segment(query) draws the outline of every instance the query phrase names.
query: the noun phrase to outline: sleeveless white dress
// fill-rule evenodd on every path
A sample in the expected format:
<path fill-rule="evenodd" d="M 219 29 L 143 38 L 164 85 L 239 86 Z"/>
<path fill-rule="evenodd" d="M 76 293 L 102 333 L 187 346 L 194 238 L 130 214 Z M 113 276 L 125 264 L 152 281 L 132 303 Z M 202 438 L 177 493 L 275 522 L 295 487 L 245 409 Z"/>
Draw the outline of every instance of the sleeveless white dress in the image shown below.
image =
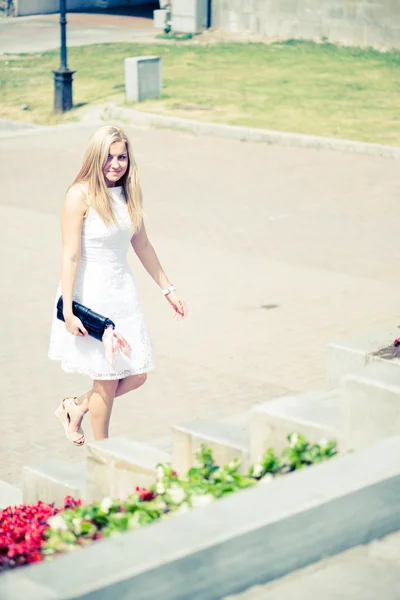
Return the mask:
<path fill-rule="evenodd" d="M 125 338 L 132 348 L 131 358 L 118 351 L 113 366 L 107 361 L 104 344 L 91 336 L 77 337 L 67 331 L 64 323 L 57 318 L 56 304 L 61 292 L 61 282 L 58 287 L 54 309 L 49 351 L 49 359 L 61 361 L 61 366 L 64 371 L 86 374 L 96 380 L 112 380 L 121 379 L 131 375 L 145 373 L 153 368 L 152 350 L 136 288 L 127 260 L 127 254 L 132 234 L 131 220 L 121 187 L 110 188 L 117 224 L 109 226 L 105 225 L 98 213 L 90 207 L 82 227 L 81 252 L 73 299 L 114 321 L 117 331 Z"/>

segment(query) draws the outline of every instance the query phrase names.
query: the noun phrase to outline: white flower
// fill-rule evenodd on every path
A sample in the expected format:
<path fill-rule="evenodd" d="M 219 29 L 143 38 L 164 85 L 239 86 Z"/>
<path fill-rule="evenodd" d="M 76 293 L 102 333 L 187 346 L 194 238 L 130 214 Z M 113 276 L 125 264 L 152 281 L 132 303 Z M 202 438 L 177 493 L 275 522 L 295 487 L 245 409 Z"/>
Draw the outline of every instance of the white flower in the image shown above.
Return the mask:
<path fill-rule="evenodd" d="M 165 475 L 165 471 L 163 467 L 161 465 L 157 467 L 156 472 L 156 477 L 158 480 L 163 479 Z"/>
<path fill-rule="evenodd" d="M 261 478 L 260 483 L 270 483 L 274 480 L 274 476 L 272 474 L 268 473 L 263 477 Z"/>
<path fill-rule="evenodd" d="M 180 513 L 184 513 L 188 511 L 189 510 L 189 506 L 187 502 L 183 502 L 175 512 L 175 514 Z M 174 513 L 169 513 L 172 514 Z"/>
<path fill-rule="evenodd" d="M 264 470 L 263 465 L 259 463 L 256 463 L 253 467 L 253 477 L 260 477 L 262 474 Z"/>
<path fill-rule="evenodd" d="M 156 493 L 159 494 L 164 494 L 165 492 L 165 487 L 163 483 L 161 482 L 157 482 L 156 487 Z"/>
<path fill-rule="evenodd" d="M 165 511 L 167 509 L 167 505 L 165 501 L 161 500 L 157 503 L 156 508 L 161 511 Z"/>
<path fill-rule="evenodd" d="M 328 441 L 329 440 L 323 439 L 319 441 L 319 446 L 322 448 L 326 447 L 328 445 Z"/>
<path fill-rule="evenodd" d="M 100 506 L 101 511 L 107 514 L 107 512 L 108 514 L 113 503 L 112 499 L 108 497 L 106 497 L 101 501 Z"/>
<path fill-rule="evenodd" d="M 66 531 L 68 528 L 66 523 L 64 519 L 61 515 L 56 515 L 51 517 L 50 517 L 47 522 L 53 530 Z"/>
<path fill-rule="evenodd" d="M 210 494 L 206 494 L 204 495 L 193 495 L 191 498 L 191 504 L 193 508 L 197 508 L 204 507 L 210 504 L 214 501 L 214 497 Z"/>
<path fill-rule="evenodd" d="M 72 522 L 72 523 L 74 527 L 74 532 L 76 535 L 80 535 L 82 532 L 82 519 L 80 518 L 74 518 Z"/>
<path fill-rule="evenodd" d="M 297 444 L 299 437 L 297 433 L 294 433 L 290 435 L 289 444 L 290 442 L 290 447 L 292 447 L 292 448 Z"/>
<path fill-rule="evenodd" d="M 180 504 L 185 499 L 186 495 L 184 490 L 177 484 L 175 483 L 171 485 L 171 486 L 168 490 L 168 494 L 174 504 Z"/>

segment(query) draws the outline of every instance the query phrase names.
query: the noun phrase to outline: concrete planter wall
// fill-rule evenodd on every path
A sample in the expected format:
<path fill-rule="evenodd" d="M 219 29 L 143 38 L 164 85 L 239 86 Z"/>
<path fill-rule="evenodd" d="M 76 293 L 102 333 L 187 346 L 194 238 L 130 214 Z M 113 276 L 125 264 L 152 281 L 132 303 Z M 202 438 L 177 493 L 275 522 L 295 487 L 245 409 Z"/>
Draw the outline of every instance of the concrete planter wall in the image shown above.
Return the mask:
<path fill-rule="evenodd" d="M 89 546 L 83 550 L 66 554 L 52 561 L 5 573 L 0 576 L 0 600 L 104 600 L 117 599 L 154 600 L 216 600 L 263 582 L 269 581 L 321 559 L 396 531 L 400 528 L 400 505 L 397 501 L 400 491 L 400 437 L 385 440 L 376 445 L 327 462 L 219 500 L 207 507 L 190 511 Z"/>
<path fill-rule="evenodd" d="M 47 14 L 59 12 L 60 4 L 59 0 L 15 0 L 15 16 L 25 16 L 39 14 Z M 120 6 L 129 6 L 142 5 L 148 3 L 148 0 L 68 0 L 67 5 L 68 11 L 91 9 L 92 8 L 100 8 L 105 9 Z"/>
<path fill-rule="evenodd" d="M 400 13 L 398 0 L 382 0 L 378 3 L 367 0 L 285 0 L 271 0 L 267 2 L 255 0 L 212 0 L 212 22 L 214 28 L 232 32 L 243 32 L 247 31 L 273 38 L 290 38 L 318 40 L 325 38 L 331 42 L 364 47 L 400 48 Z"/>

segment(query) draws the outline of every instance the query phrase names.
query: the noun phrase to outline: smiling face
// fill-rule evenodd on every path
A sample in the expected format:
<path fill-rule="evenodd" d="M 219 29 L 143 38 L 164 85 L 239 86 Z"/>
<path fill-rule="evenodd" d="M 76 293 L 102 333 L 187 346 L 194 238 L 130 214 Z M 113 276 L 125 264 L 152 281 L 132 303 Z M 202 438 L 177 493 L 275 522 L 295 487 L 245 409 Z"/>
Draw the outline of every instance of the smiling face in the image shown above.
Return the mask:
<path fill-rule="evenodd" d="M 114 187 L 127 171 L 129 164 L 129 158 L 125 142 L 121 141 L 111 143 L 109 150 L 107 161 L 103 167 L 103 175 L 104 175 L 107 187 Z"/>

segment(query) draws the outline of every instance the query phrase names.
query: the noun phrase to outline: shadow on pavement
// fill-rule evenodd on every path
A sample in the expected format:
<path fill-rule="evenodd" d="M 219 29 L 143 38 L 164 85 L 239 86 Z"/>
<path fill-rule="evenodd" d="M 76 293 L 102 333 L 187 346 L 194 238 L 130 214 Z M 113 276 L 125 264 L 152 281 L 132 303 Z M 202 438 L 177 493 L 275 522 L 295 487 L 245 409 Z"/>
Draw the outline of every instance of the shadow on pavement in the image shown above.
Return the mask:
<path fill-rule="evenodd" d="M 68 12 L 80 13 L 84 13 L 105 14 L 121 16 L 127 16 L 143 18 L 147 18 L 153 20 L 153 11 L 160 8 L 158 0 L 154 2 L 150 2 L 147 4 L 142 6 L 120 7 L 114 7 L 106 9 L 97 8 L 91 9 L 86 9 L 70 11 Z"/>

